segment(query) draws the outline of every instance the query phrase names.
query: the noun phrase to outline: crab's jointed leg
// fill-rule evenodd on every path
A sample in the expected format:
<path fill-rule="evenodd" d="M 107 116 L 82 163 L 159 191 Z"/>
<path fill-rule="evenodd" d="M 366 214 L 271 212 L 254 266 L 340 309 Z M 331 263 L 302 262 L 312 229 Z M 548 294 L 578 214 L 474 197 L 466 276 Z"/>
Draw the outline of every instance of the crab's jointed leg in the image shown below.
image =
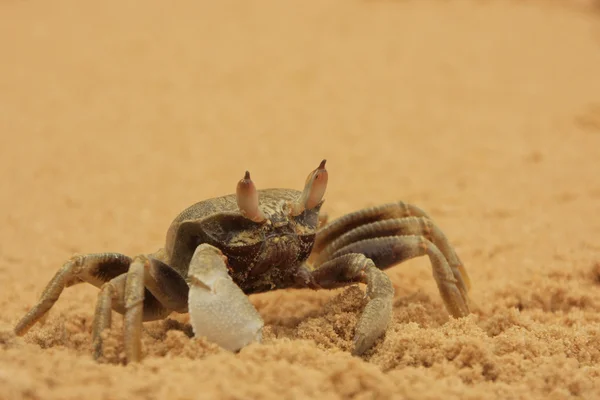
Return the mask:
<path fill-rule="evenodd" d="M 441 267 L 434 266 L 434 274 L 438 285 L 446 265 L 449 266 L 461 296 L 464 306 L 458 306 L 463 311 L 456 311 L 456 307 L 448 307 L 448 303 L 444 300 L 447 307 L 455 309 L 451 314 L 455 316 L 463 316 L 468 314 L 468 292 L 471 286 L 469 277 L 461 261 L 446 237 L 442 231 L 424 211 L 413 205 L 402 202 L 396 202 L 360 210 L 343 216 L 323 227 L 318 233 L 313 250 L 314 264 L 318 266 L 329 259 L 351 251 L 348 245 L 370 239 L 382 239 L 390 237 L 418 236 L 424 239 L 421 246 L 424 250 L 418 254 L 400 259 L 394 258 L 385 266 L 376 261 L 376 265 L 380 268 L 386 268 L 409 258 L 427 254 L 433 262 L 437 262 Z M 388 245 L 393 245 L 397 240 L 388 241 Z M 385 244 L 380 242 L 380 246 L 385 250 Z M 443 257 L 437 257 L 439 252 Z M 393 249 L 389 248 L 388 253 Z"/>
<path fill-rule="evenodd" d="M 325 288 L 341 287 L 354 282 L 367 283 L 367 294 L 371 299 L 365 309 L 357 327 L 354 354 L 361 354 L 385 331 L 385 327 L 391 316 L 393 290 L 382 270 L 412 258 L 427 255 L 431 261 L 432 269 L 440 294 L 449 313 L 456 318 L 466 316 L 470 312 L 468 294 L 470 286 L 469 278 L 460 260 L 444 234 L 427 215 L 424 211 L 410 204 L 399 202 L 365 209 L 343 216 L 325 226 L 318 232 L 313 249 L 312 264 L 315 268 L 312 272 L 312 282 Z"/>
<path fill-rule="evenodd" d="M 457 318 L 469 315 L 468 299 L 464 298 L 457 281 L 447 261 L 439 249 L 431 242 L 420 236 L 391 236 L 360 241 L 349 245 L 340 250 L 338 254 L 360 253 L 373 260 L 379 268 L 383 269 L 413 258 L 425 255 L 429 256 L 432 265 L 433 275 L 445 305 L 450 314 Z"/>
<path fill-rule="evenodd" d="M 80 282 L 88 282 L 97 287 L 101 287 L 103 283 L 117 276 L 127 272 L 131 260 L 129 257 L 116 253 L 99 253 L 101 254 L 78 255 L 72 257 L 60 268 L 45 288 L 39 300 L 21 320 L 17 324 L 14 330 L 17 335 L 23 335 L 56 303 L 64 288 Z"/>
<path fill-rule="evenodd" d="M 15 334 L 22 335 L 50 309 L 57 300 L 65 287 L 81 282 L 88 282 L 101 289 L 97 301 L 92 331 L 92 342 L 94 359 L 103 356 L 101 333 L 111 326 L 111 314 L 113 310 L 124 315 L 124 341 L 127 362 L 139 361 L 141 357 L 141 331 L 142 321 L 150 321 L 164 318 L 174 311 L 187 312 L 187 285 L 184 279 L 175 272 L 159 261 L 145 256 L 138 256 L 134 260 L 119 253 L 101 253 L 75 256 L 64 264 L 47 286 L 38 302 L 16 325 Z"/>
<path fill-rule="evenodd" d="M 144 306 L 144 274 L 145 266 L 149 261 L 144 257 L 136 257 L 130 267 L 126 276 L 124 296 L 124 301 L 125 311 L 123 325 L 123 335 L 125 354 L 128 362 L 138 362 L 141 358 L 141 336 Z"/>
<path fill-rule="evenodd" d="M 101 335 L 104 330 L 110 328 L 112 323 L 112 316 L 113 300 L 124 299 L 125 280 L 127 276 L 125 273 L 115 278 L 114 278 L 102 286 L 98 296 L 94 316 L 94 321 L 92 327 L 92 339 L 93 355 L 94 359 L 99 359 L 103 354 L 103 344 Z"/>
<path fill-rule="evenodd" d="M 235 351 L 255 341 L 260 342 L 262 337 L 263 320 L 246 295 L 235 283 L 230 276 L 226 262 L 226 258 L 220 250 L 208 244 L 202 244 L 196 248 L 190 262 L 188 275 L 190 288 L 188 303 L 191 323 L 196 337 L 202 336 L 228 350 Z"/>
<path fill-rule="evenodd" d="M 361 254 L 353 253 L 340 256 L 324 264 L 312 272 L 312 277 L 317 284 L 323 288 L 333 289 L 354 282 L 359 282 L 367 284 L 367 294 L 369 300 L 364 309 L 358 322 L 356 329 L 353 354 L 359 355 L 371 347 L 376 340 L 385 332 L 392 315 L 392 302 L 394 291 L 392 284 L 386 274 L 375 266 L 374 262 Z"/>
<path fill-rule="evenodd" d="M 398 202 L 385 204 L 356 211 L 342 216 L 331 222 L 320 230 L 315 242 L 313 251 L 320 253 L 327 245 L 345 233 L 362 225 L 383 220 L 408 217 L 412 216 L 417 217 L 429 217 L 424 211 L 413 205 L 400 201 Z"/>
<path fill-rule="evenodd" d="M 124 314 L 123 333 L 124 348 L 127 362 L 138 362 L 141 358 L 141 339 L 142 321 L 147 320 L 144 316 L 151 313 L 161 317 L 165 317 L 172 312 L 159 304 L 154 308 L 147 304 L 151 297 L 145 297 L 144 278 L 144 270 L 148 261 L 146 257 L 141 256 L 135 258 L 129 267 L 128 272 L 112 279 L 101 287 L 96 306 L 92 332 L 93 354 L 96 359 L 103 356 L 102 332 L 111 327 L 111 316 L 113 308 Z"/>
<path fill-rule="evenodd" d="M 182 313 L 187 311 L 187 298 L 188 288 L 184 279 L 173 270 L 158 260 L 141 255 L 135 258 L 129 267 L 128 272 L 117 277 L 104 284 L 98 297 L 94 321 L 93 334 L 94 357 L 98 358 L 103 355 L 101 334 L 104 329 L 110 328 L 111 309 L 124 315 L 123 334 L 126 362 L 137 362 L 141 360 L 141 342 L 142 322 L 158 320 L 165 318 L 174 311 Z"/>
<path fill-rule="evenodd" d="M 424 217 L 405 217 L 392 219 L 382 220 L 359 226 L 353 229 L 333 240 L 322 250 L 316 260 L 317 265 L 321 262 L 347 252 L 344 248 L 349 245 L 360 241 L 395 236 L 421 236 L 433 243 L 442 254 L 447 261 L 457 282 L 461 295 L 466 298 L 469 289 L 470 283 L 468 276 L 460 260 L 444 234 L 433 222 L 431 219 Z M 378 265 L 381 269 L 385 266 Z"/>
<path fill-rule="evenodd" d="M 393 288 L 389 279 L 382 270 L 390 266 L 421 255 L 428 255 L 432 263 L 434 277 L 437 283 L 442 298 L 450 314 L 457 318 L 469 314 L 469 308 L 458 287 L 457 282 L 445 258 L 434 244 L 419 236 L 394 236 L 359 241 L 345 247 L 332 259 L 321 265 L 313 271 L 312 275 L 314 282 L 324 288 L 333 288 L 343 286 L 355 282 L 367 283 L 367 295 L 371 299 L 365 308 L 357 326 L 354 354 L 360 355 L 367 349 L 384 333 L 391 316 L 392 310 Z"/>

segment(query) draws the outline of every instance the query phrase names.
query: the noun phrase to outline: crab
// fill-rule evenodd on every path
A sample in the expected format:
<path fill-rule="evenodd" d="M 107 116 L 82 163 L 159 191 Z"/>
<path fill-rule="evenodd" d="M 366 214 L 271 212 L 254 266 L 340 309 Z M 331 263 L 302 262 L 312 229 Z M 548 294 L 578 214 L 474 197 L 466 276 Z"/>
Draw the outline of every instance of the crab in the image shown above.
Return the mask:
<path fill-rule="evenodd" d="M 39 300 L 15 326 L 15 333 L 22 336 L 49 311 L 65 288 L 85 281 L 99 288 L 92 329 L 92 348 L 94 359 L 103 357 L 103 331 L 111 327 L 112 310 L 124 315 L 123 338 L 126 362 L 137 362 L 142 359 L 141 336 L 143 322 L 164 319 L 172 313 L 188 313 L 195 337 L 203 337 L 233 352 L 262 339 L 263 320 L 247 296 L 272 290 L 293 288 L 332 289 L 359 283 L 366 284 L 367 301 L 356 325 L 352 353 L 360 357 L 384 334 L 391 319 L 394 289 L 384 270 L 412 258 L 427 255 L 430 259 L 434 278 L 447 311 L 456 319 L 470 314 L 468 294 L 470 283 L 466 270 L 445 235 L 427 214 L 416 206 L 400 201 L 355 211 L 328 223 L 325 214 L 320 214 L 328 179 L 324 160 L 307 177 L 303 191 L 288 189 L 256 189 L 248 171 L 238 183 L 236 193 L 199 202 L 186 209 L 176 217 L 168 229 L 165 247 L 153 253 L 131 257 L 118 253 L 96 253 L 72 256 L 58 271 L 47 285 Z"/>

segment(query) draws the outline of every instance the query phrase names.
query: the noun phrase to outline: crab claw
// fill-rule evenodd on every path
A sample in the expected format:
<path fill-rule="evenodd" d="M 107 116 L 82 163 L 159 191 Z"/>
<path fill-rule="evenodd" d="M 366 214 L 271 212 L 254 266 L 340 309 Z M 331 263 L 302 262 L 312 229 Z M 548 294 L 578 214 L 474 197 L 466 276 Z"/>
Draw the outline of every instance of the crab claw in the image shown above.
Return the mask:
<path fill-rule="evenodd" d="M 243 179 L 241 179 L 238 183 L 236 191 L 236 197 L 238 206 L 241 213 L 244 217 L 258 223 L 264 222 L 266 218 L 258 206 L 259 202 L 258 193 L 248 171 L 246 171 Z"/>
<path fill-rule="evenodd" d="M 191 260 L 188 274 L 189 290 L 188 301 L 190 320 L 195 337 L 205 337 L 210 341 L 217 344 L 225 349 L 235 352 L 253 342 L 260 342 L 262 338 L 263 320 L 258 312 L 241 289 L 237 286 L 229 275 L 225 257 L 219 249 L 208 244 L 198 246 Z"/>
<path fill-rule="evenodd" d="M 326 190 L 328 179 L 328 173 L 325 168 L 326 160 L 322 160 L 319 166 L 308 175 L 303 192 L 299 199 L 291 205 L 291 213 L 293 216 L 297 216 L 307 209 L 311 209 L 317 206 L 321 202 Z"/>

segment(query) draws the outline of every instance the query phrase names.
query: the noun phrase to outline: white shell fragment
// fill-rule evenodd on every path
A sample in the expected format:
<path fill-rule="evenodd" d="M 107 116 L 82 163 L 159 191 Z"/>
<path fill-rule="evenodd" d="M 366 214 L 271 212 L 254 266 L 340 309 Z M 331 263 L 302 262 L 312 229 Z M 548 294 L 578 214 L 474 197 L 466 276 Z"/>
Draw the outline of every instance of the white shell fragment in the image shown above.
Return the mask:
<path fill-rule="evenodd" d="M 188 274 L 190 287 L 188 301 L 190 318 L 195 337 L 204 337 L 230 351 L 237 351 L 254 341 L 260 342 L 262 338 L 262 330 L 264 323 L 260 315 L 244 293 L 233 281 L 228 272 L 225 258 L 217 248 L 203 243 L 196 250 L 191 260 Z"/>

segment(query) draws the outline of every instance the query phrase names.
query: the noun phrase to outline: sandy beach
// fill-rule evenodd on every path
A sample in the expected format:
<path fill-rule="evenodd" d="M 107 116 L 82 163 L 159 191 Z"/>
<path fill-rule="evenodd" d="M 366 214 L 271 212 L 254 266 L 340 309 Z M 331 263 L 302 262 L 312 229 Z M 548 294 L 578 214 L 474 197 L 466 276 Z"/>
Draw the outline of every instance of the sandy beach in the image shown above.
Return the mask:
<path fill-rule="evenodd" d="M 46 2 L 0 1 L 0 182 L 0 399 L 531 399 L 600 398 L 600 7 L 591 1 L 377 1 L 243 2 L 73 1 Z M 284 290 L 250 296 L 265 323 L 263 344 L 252 344 L 235 355 L 202 338 L 190 338 L 189 315 L 173 313 L 167 320 L 145 323 L 142 339 L 144 359 L 140 364 L 123 364 L 122 318 L 115 313 L 106 340 L 106 358 L 98 363 L 91 356 L 91 332 L 98 289 L 85 283 L 66 289 L 45 318 L 21 338 L 13 334 L 15 324 L 37 300 L 54 273 L 75 253 L 118 252 L 132 256 L 153 252 L 164 245 L 167 228 L 180 211 L 199 200 L 232 193 L 247 169 L 259 188 L 282 187 L 302 190 L 306 175 L 326 157 L 330 179 L 323 208 L 332 219 L 361 208 L 402 200 L 425 209 L 447 236 L 471 276 L 471 316 L 452 319 L 444 307 L 427 258 L 416 258 L 386 270 L 395 288 L 393 318 L 384 336 L 360 358 L 351 355 L 355 325 L 364 304 L 363 284 L 330 291 Z"/>

